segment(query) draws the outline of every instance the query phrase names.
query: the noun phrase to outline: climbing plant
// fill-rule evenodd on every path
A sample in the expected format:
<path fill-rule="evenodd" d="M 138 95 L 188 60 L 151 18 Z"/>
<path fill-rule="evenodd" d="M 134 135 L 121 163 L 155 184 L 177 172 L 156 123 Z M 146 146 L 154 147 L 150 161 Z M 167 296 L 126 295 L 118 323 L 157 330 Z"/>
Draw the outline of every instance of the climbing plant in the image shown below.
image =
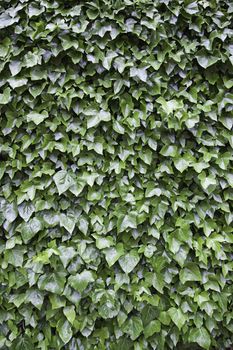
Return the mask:
<path fill-rule="evenodd" d="M 0 159 L 0 226 L 0 348 L 16 350 L 123 350 L 212 349 L 225 350 L 233 346 L 233 255 L 232 251 L 233 235 L 233 162 L 233 48 L 233 1 L 208 0 L 65 0 L 5 0 L 0 3 Z"/>

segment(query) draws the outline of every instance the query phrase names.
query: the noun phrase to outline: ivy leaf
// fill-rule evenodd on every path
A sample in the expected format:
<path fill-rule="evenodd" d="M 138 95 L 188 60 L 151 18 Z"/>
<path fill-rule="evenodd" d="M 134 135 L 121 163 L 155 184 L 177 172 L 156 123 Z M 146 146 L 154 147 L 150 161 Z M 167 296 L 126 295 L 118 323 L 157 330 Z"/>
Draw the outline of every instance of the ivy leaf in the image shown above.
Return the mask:
<path fill-rule="evenodd" d="M 177 309 L 173 307 L 168 310 L 168 313 L 172 320 L 175 325 L 181 330 L 183 326 L 187 320 L 187 317 L 179 308 Z"/>
<path fill-rule="evenodd" d="M 96 245 L 98 249 L 101 249 L 108 248 L 114 245 L 113 238 L 111 237 L 98 237 L 97 235 L 96 240 Z"/>
<path fill-rule="evenodd" d="M 145 328 L 144 333 L 146 338 L 150 337 L 155 333 L 159 333 L 161 329 L 161 323 L 157 320 L 152 320 Z"/>
<path fill-rule="evenodd" d="M 117 223 L 117 229 L 118 233 L 120 233 L 124 231 L 128 228 L 137 228 L 137 217 L 136 213 L 128 213 L 130 214 L 122 215 L 120 216 Z"/>
<path fill-rule="evenodd" d="M 69 215 L 66 215 L 62 213 L 60 216 L 60 225 L 66 229 L 70 234 L 73 232 L 75 227 L 76 221 L 74 217 Z"/>
<path fill-rule="evenodd" d="M 202 278 L 200 270 L 198 266 L 194 263 L 188 263 L 180 272 L 180 280 L 182 284 L 183 284 L 189 281 L 197 281 L 201 282 Z"/>
<path fill-rule="evenodd" d="M 27 301 L 31 302 L 31 304 L 35 306 L 37 309 L 41 310 L 43 304 L 44 298 L 43 293 L 41 291 L 34 289 L 32 289 L 27 291 Z"/>
<path fill-rule="evenodd" d="M 187 169 L 189 165 L 189 162 L 183 158 L 179 158 L 176 160 L 174 160 L 174 164 L 178 171 L 179 170 L 182 174 L 183 172 L 183 171 Z"/>
<path fill-rule="evenodd" d="M 200 65 L 201 66 L 206 69 L 208 67 L 212 65 L 218 61 L 220 59 L 217 57 L 206 56 L 208 55 L 203 53 L 204 54 L 201 54 L 197 55 L 197 60 Z"/>
<path fill-rule="evenodd" d="M 176 157 L 177 155 L 177 146 L 173 145 L 166 145 L 164 146 L 163 146 L 160 152 L 160 154 L 166 157 Z"/>
<path fill-rule="evenodd" d="M 210 347 L 211 343 L 211 339 L 209 334 L 207 330 L 203 327 L 199 328 L 193 329 L 191 329 L 189 336 L 189 341 L 192 342 L 199 344 L 201 347 L 208 350 Z"/>
<path fill-rule="evenodd" d="M 66 306 L 63 310 L 63 312 L 67 319 L 70 323 L 72 325 L 73 325 L 76 317 L 76 314 L 74 305 L 70 305 L 72 306 Z"/>
<path fill-rule="evenodd" d="M 30 218 L 35 210 L 34 205 L 32 203 L 28 202 L 24 202 L 22 203 L 18 206 L 18 208 L 19 214 L 24 221 L 28 222 Z"/>
<path fill-rule="evenodd" d="M 42 230 L 43 227 L 41 221 L 35 217 L 33 218 L 27 222 L 21 224 L 17 229 L 20 233 L 21 231 L 22 238 L 24 242 L 24 243 L 28 243 L 38 232 Z"/>
<path fill-rule="evenodd" d="M 96 126 L 102 121 L 106 121 L 106 122 L 111 120 L 111 114 L 109 112 L 102 110 L 99 112 L 98 112 L 87 120 L 87 127 L 88 129 Z"/>
<path fill-rule="evenodd" d="M 18 215 L 17 205 L 16 207 L 15 203 L 8 203 L 4 208 L 3 213 L 6 220 L 10 223 L 14 222 Z"/>
<path fill-rule="evenodd" d="M 37 125 L 38 125 L 43 122 L 47 117 L 48 119 L 48 112 L 44 110 L 40 113 L 34 112 L 30 112 L 27 116 L 27 120 L 28 122 L 32 122 L 36 124 Z"/>
<path fill-rule="evenodd" d="M 143 326 L 142 322 L 140 318 L 135 316 L 133 316 L 123 325 L 122 329 L 124 332 L 128 334 L 133 341 L 137 339 L 139 337 L 143 330 Z"/>
<path fill-rule="evenodd" d="M 132 67 L 134 68 L 130 68 L 130 76 L 133 77 L 137 77 L 144 82 L 148 81 L 147 80 L 147 73 L 146 68 L 138 68 Z"/>
<path fill-rule="evenodd" d="M 59 194 L 59 195 L 65 192 L 72 186 L 75 184 L 74 180 L 68 172 L 64 170 L 60 170 L 62 171 L 57 172 L 53 177 L 54 180 L 58 190 Z"/>
<path fill-rule="evenodd" d="M 0 93 L 0 105 L 3 105 L 8 104 L 11 99 L 11 90 L 8 86 L 8 88 L 5 88 L 3 91 L 3 93 Z"/>
<path fill-rule="evenodd" d="M 39 289 L 51 292 L 51 293 L 60 294 L 62 293 L 64 288 L 65 282 L 65 277 L 63 273 L 61 272 L 58 272 L 54 273 L 50 273 L 42 275 L 40 277 L 38 281 L 38 285 Z"/>
<path fill-rule="evenodd" d="M 33 342 L 28 335 L 24 335 L 17 338 L 17 340 L 14 340 L 14 341 L 11 348 L 13 349 L 11 350 L 33 350 L 34 348 Z"/>
<path fill-rule="evenodd" d="M 67 344 L 70 340 L 71 339 L 73 334 L 72 329 L 68 321 L 66 320 L 60 319 L 57 324 L 57 328 L 59 335 L 62 340 L 64 344 Z"/>
<path fill-rule="evenodd" d="M 136 250 L 131 250 L 129 253 L 123 256 L 119 259 L 119 263 L 122 269 L 125 273 L 130 273 L 136 267 L 140 260 L 140 258 Z"/>
<path fill-rule="evenodd" d="M 9 68 L 11 72 L 12 76 L 15 76 L 16 75 L 21 71 L 22 67 L 22 62 L 17 60 L 12 60 L 9 65 Z"/>
<path fill-rule="evenodd" d="M 107 262 L 109 266 L 110 267 L 115 264 L 115 262 L 119 260 L 119 259 L 124 253 L 124 248 L 122 243 L 119 243 L 115 246 L 117 247 L 113 247 L 105 249 L 104 250 L 105 257 Z"/>
<path fill-rule="evenodd" d="M 60 254 L 59 256 L 61 260 L 64 267 L 65 268 L 67 267 L 69 263 L 76 255 L 77 254 L 75 249 L 72 247 L 61 246 L 57 249 L 59 249 Z"/>
<path fill-rule="evenodd" d="M 69 284 L 76 290 L 81 293 L 82 292 L 85 290 L 89 283 L 96 281 L 92 272 L 87 270 L 83 270 L 79 275 L 79 273 L 74 276 L 70 276 L 68 280 Z"/>

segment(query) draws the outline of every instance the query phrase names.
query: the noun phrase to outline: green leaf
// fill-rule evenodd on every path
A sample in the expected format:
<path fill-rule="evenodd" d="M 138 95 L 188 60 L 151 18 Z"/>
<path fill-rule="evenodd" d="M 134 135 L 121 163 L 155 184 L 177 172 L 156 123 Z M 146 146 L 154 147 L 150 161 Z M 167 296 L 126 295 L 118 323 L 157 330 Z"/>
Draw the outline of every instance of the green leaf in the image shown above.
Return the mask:
<path fill-rule="evenodd" d="M 110 267 L 115 264 L 115 262 L 119 260 L 119 259 L 124 253 L 124 248 L 122 243 L 119 243 L 115 246 L 117 247 L 113 247 L 105 249 L 104 250 L 105 257 L 107 262 L 109 266 Z"/>
<path fill-rule="evenodd" d="M 130 273 L 136 267 L 140 260 L 140 258 L 136 250 L 131 250 L 129 253 L 123 256 L 119 259 L 119 263 L 122 269 L 125 273 Z"/>
<path fill-rule="evenodd" d="M 42 292 L 38 290 L 34 289 L 31 289 L 27 291 L 27 301 L 31 302 L 31 304 L 35 306 L 37 309 L 41 310 L 43 304 L 44 298 L 44 296 Z"/>
<path fill-rule="evenodd" d="M 205 190 L 209 188 L 207 187 L 213 186 L 215 187 L 217 183 L 215 177 L 212 175 L 207 176 L 203 173 L 202 173 L 197 177 L 201 180 L 201 184 L 202 186 Z"/>
<path fill-rule="evenodd" d="M 60 258 L 65 269 L 67 267 L 69 263 L 76 255 L 77 254 L 75 249 L 72 247 L 61 246 L 58 248 L 60 252 Z"/>
<path fill-rule="evenodd" d="M 66 171 L 64 170 L 60 170 L 62 171 L 57 172 L 53 177 L 55 183 L 57 187 L 59 194 L 60 195 L 65 192 L 73 185 L 74 185 L 74 180 L 72 176 Z"/>
<path fill-rule="evenodd" d="M 96 237 L 96 245 L 98 249 L 101 249 L 108 248 L 114 245 L 113 238 L 109 236 L 104 237 L 100 237 L 96 236 L 95 239 Z"/>
<path fill-rule="evenodd" d="M 139 153 L 139 157 L 147 164 L 150 165 L 152 162 L 152 158 L 153 154 L 151 150 L 149 149 L 145 150 L 143 150 L 143 151 Z"/>
<path fill-rule="evenodd" d="M 15 76 L 16 75 L 21 71 L 22 67 L 22 62 L 17 60 L 12 60 L 9 65 L 9 68 L 12 76 Z"/>
<path fill-rule="evenodd" d="M 81 219 L 80 217 L 77 224 L 80 231 L 85 235 L 87 234 L 89 225 L 88 221 L 85 217 L 81 217 Z"/>
<path fill-rule="evenodd" d="M 73 334 L 72 329 L 69 322 L 66 320 L 60 319 L 57 324 L 57 328 L 59 335 L 62 340 L 64 344 L 67 344 L 70 340 L 71 339 Z"/>
<path fill-rule="evenodd" d="M 198 344 L 203 348 L 208 350 L 210 347 L 211 343 L 211 339 L 209 334 L 207 330 L 203 327 L 199 328 L 193 329 L 190 330 L 189 339 L 190 342 L 193 342 Z"/>
<path fill-rule="evenodd" d="M 145 327 L 144 334 L 146 338 L 150 337 L 155 333 L 159 333 L 161 329 L 161 323 L 157 320 L 153 320 Z"/>
<path fill-rule="evenodd" d="M 3 214 L 6 220 L 10 223 L 14 222 L 18 215 L 18 212 L 17 207 L 15 203 L 9 203 L 4 207 Z"/>
<path fill-rule="evenodd" d="M 177 146 L 173 145 L 166 145 L 164 146 L 163 146 L 160 152 L 160 154 L 166 157 L 176 157 L 177 155 Z"/>
<path fill-rule="evenodd" d="M 182 174 L 183 172 L 183 171 L 187 169 L 189 165 L 189 162 L 183 158 L 179 158 L 174 160 L 174 164 L 178 171 L 179 170 Z"/>
<path fill-rule="evenodd" d="M 142 322 L 140 318 L 135 316 L 133 316 L 122 326 L 122 330 L 129 335 L 132 340 L 136 340 L 139 337 L 143 330 L 143 326 Z"/>
<path fill-rule="evenodd" d="M 40 113 L 34 112 L 30 112 L 27 116 L 27 120 L 28 122 L 32 122 L 36 124 L 37 125 L 38 125 L 44 121 L 49 116 L 47 110 L 46 112 L 45 110 Z"/>
<path fill-rule="evenodd" d="M 88 129 L 96 126 L 102 121 L 106 121 L 106 122 L 111 120 L 111 114 L 109 112 L 102 110 L 99 112 L 97 112 L 87 120 L 87 127 Z"/>
<path fill-rule="evenodd" d="M 1 58 L 5 57 L 8 53 L 10 48 L 11 40 L 9 38 L 5 38 L 1 41 L 0 48 L 0 56 Z"/>
<path fill-rule="evenodd" d="M 147 80 L 147 74 L 146 67 L 142 68 L 137 68 L 134 67 L 130 68 L 130 76 L 133 77 L 137 77 L 144 82 L 148 81 Z"/>
<path fill-rule="evenodd" d="M 64 288 L 65 282 L 65 277 L 63 273 L 61 272 L 56 272 L 54 273 L 48 273 L 40 276 L 39 280 L 38 281 L 38 285 L 39 289 L 47 291 L 52 293 L 59 294 L 59 295 L 62 294 Z"/>
<path fill-rule="evenodd" d="M 17 229 L 20 233 L 21 231 L 22 240 L 23 238 L 24 243 L 28 243 L 38 232 L 42 230 L 43 227 L 41 221 L 35 217 L 26 222 L 21 224 Z"/>
<path fill-rule="evenodd" d="M 207 55 L 207 54 L 202 53 L 204 54 L 197 55 L 197 60 L 200 65 L 201 66 L 206 69 L 208 67 L 212 65 L 218 61 L 219 59 L 218 57 L 208 56 Z"/>
<path fill-rule="evenodd" d="M 120 134 L 123 135 L 125 132 L 125 128 L 116 120 L 115 122 L 114 120 L 113 127 L 114 131 L 115 131 Z"/>
<path fill-rule="evenodd" d="M 187 320 L 187 316 L 178 308 L 177 310 L 175 307 L 173 307 L 168 310 L 168 313 L 172 320 L 175 325 L 181 330 Z"/>
<path fill-rule="evenodd" d="M 76 290 L 81 293 L 82 292 L 85 290 L 89 283 L 94 282 L 95 280 L 93 273 L 93 272 L 86 270 L 85 270 L 80 273 L 78 273 L 74 276 L 70 276 L 68 280 L 69 284 Z"/>
<path fill-rule="evenodd" d="M 104 293 L 102 298 L 101 299 L 101 304 L 99 308 L 98 309 L 98 313 L 103 319 L 107 319 L 115 317 L 118 315 L 120 308 L 120 304 L 116 296 L 116 294 L 114 291 L 110 290 L 109 291 Z"/>
<path fill-rule="evenodd" d="M 162 193 L 161 189 L 157 187 L 156 186 L 154 182 L 149 182 L 146 189 L 145 196 L 148 198 L 150 198 L 154 196 L 158 196 L 159 197 Z"/>
<path fill-rule="evenodd" d="M 118 233 L 120 233 L 124 231 L 128 228 L 137 228 L 137 217 L 136 213 L 130 213 L 128 214 L 119 216 L 119 218 L 117 224 L 117 229 Z"/>
<path fill-rule="evenodd" d="M 20 336 L 15 339 L 11 347 L 12 350 L 34 350 L 34 347 L 32 339 L 27 335 L 25 334 L 22 336 Z"/>
<path fill-rule="evenodd" d="M 0 95 L 0 105 L 3 105 L 8 104 L 11 99 L 11 89 L 8 87 L 4 89 L 2 94 L 1 92 Z"/>
<path fill-rule="evenodd" d="M 69 233 L 72 233 L 75 227 L 76 221 L 74 217 L 69 215 L 66 215 L 62 213 L 60 216 L 60 225 L 66 229 Z"/>
<path fill-rule="evenodd" d="M 35 210 L 34 205 L 30 202 L 24 202 L 18 206 L 18 210 L 19 214 L 24 221 L 28 222 L 30 218 Z"/>
<path fill-rule="evenodd" d="M 63 310 L 63 312 L 67 319 L 71 324 L 72 325 L 73 325 L 76 317 L 76 314 L 74 305 L 70 305 L 72 306 L 66 306 Z"/>
<path fill-rule="evenodd" d="M 24 78 L 17 78 L 11 77 L 13 78 L 8 79 L 8 81 L 10 85 L 13 89 L 23 86 L 25 86 L 27 84 L 28 80 Z"/>
<path fill-rule="evenodd" d="M 188 263 L 185 268 L 183 268 L 180 272 L 180 280 L 182 284 L 183 284 L 189 281 L 197 281 L 201 282 L 202 280 L 202 278 L 200 270 L 198 266 L 194 263 Z"/>

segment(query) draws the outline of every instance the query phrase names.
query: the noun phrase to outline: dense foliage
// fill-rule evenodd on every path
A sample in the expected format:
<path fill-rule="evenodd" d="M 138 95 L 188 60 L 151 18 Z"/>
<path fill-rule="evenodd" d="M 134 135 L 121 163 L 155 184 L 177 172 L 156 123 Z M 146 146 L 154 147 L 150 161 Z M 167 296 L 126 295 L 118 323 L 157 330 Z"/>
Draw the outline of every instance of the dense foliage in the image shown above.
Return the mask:
<path fill-rule="evenodd" d="M 0 221 L 1 225 L 0 248 L 0 348 L 18 350 L 89 350 L 212 349 L 225 350 L 233 344 L 233 256 L 232 252 L 233 146 L 233 95 L 230 90 L 233 86 L 233 1 L 205 0 L 66 0 L 4 0 L 0 6 L 0 72 L 1 158 Z"/>

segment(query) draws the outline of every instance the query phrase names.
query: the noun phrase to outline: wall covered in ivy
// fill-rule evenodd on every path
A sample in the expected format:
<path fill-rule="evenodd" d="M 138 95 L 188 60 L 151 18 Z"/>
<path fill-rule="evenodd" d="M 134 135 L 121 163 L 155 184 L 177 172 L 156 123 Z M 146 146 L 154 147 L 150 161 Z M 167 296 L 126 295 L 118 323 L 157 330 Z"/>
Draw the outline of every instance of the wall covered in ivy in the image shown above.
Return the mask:
<path fill-rule="evenodd" d="M 233 1 L 208 0 L 66 0 L 4 0 L 0 5 L 0 223 L 0 349 L 25 350 L 181 350 L 185 349 L 228 350 L 233 344 L 233 225 L 233 91 Z"/>

